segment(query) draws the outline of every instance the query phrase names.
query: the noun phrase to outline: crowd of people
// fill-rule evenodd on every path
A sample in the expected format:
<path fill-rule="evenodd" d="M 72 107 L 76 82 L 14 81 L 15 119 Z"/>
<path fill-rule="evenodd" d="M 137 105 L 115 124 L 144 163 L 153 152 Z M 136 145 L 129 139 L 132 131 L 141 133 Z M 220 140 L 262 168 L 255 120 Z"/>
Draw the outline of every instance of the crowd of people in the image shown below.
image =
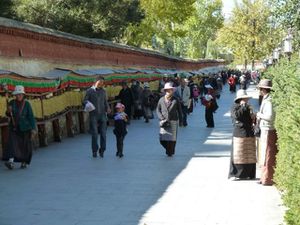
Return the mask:
<path fill-rule="evenodd" d="M 264 79 L 259 82 L 258 87 L 263 98 L 259 112 L 255 113 L 248 101 L 251 97 L 245 92 L 250 82 L 257 83 L 260 76 L 256 73 L 242 73 L 232 70 L 213 75 L 188 77 L 178 76 L 170 77 L 166 75 L 160 80 L 158 92 L 153 92 L 146 81 L 142 84 L 138 81 L 133 81 L 130 88 L 124 81 L 121 91 L 115 98 L 120 101 L 116 104 L 114 116 L 112 115 L 104 85 L 104 77 L 99 77 L 93 86 L 87 90 L 83 103 L 85 111 L 89 112 L 89 132 L 91 136 L 91 143 L 92 155 L 95 159 L 98 155 L 103 158 L 106 148 L 106 134 L 108 119 L 114 119 L 114 128 L 113 132 L 116 137 L 116 156 L 122 158 L 124 154 L 123 149 L 124 142 L 131 119 L 139 119 L 144 116 L 145 123 L 154 118 L 153 112 L 155 108 L 159 123 L 159 140 L 167 156 L 172 157 L 175 153 L 178 129 L 179 126 L 188 127 L 188 115 L 192 113 L 195 106 L 200 102 L 205 108 L 205 118 L 208 128 L 215 127 L 213 115 L 218 108 L 217 99 L 220 99 L 223 86 L 228 83 L 230 92 L 236 92 L 236 85 L 240 85 L 235 98 L 231 113 L 233 124 L 233 146 L 231 154 L 229 178 L 240 179 L 254 179 L 256 175 L 257 151 L 255 136 L 260 136 L 260 159 L 262 167 L 262 174 L 260 182 L 265 185 L 272 185 L 275 162 L 275 156 L 277 152 L 276 143 L 277 138 L 274 123 L 275 117 L 270 95 L 272 88 L 271 81 Z M 35 134 L 36 126 L 34 116 L 30 104 L 25 98 L 24 86 L 17 85 L 13 94 L 15 99 L 7 103 L 7 116 L 9 120 L 9 140 L 7 152 L 8 161 L 4 163 L 8 169 L 13 169 L 16 162 L 20 162 L 23 169 L 30 165 L 32 153 L 32 138 Z M 100 135 L 100 147 L 98 140 Z"/>

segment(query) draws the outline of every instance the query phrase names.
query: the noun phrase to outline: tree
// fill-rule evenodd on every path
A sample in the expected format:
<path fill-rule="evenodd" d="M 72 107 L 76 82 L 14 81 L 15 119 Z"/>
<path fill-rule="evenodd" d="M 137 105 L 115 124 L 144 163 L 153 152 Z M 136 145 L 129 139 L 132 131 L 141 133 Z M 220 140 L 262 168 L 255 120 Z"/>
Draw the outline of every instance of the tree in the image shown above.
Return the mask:
<path fill-rule="evenodd" d="M 222 0 L 197 0 L 195 4 L 195 11 L 193 15 L 189 19 L 186 24 L 186 30 L 188 30 L 186 40 L 185 39 L 188 50 L 187 51 L 187 56 L 190 58 L 206 58 L 207 48 L 208 42 L 210 42 L 216 38 L 216 34 L 219 29 L 223 26 L 224 18 L 222 14 Z"/>
<path fill-rule="evenodd" d="M 250 60 L 252 63 L 252 67 L 254 67 L 254 61 L 261 59 L 272 52 L 280 40 L 279 30 L 275 27 L 273 22 L 271 19 L 271 11 L 269 5 L 263 0 L 257 0 L 253 1 L 249 0 L 243 0 L 240 4 L 236 4 L 232 16 L 222 29 L 219 30 L 218 34 L 217 43 L 221 46 L 225 47 L 232 52 L 237 62 L 244 62 L 246 65 Z"/>
<path fill-rule="evenodd" d="M 13 2 L 12 0 L 1 0 L 0 3 L 0 16 L 2 17 L 13 18 L 13 14 L 12 10 Z"/>
<path fill-rule="evenodd" d="M 101 38 L 111 40 L 118 40 L 122 35 L 128 25 L 138 23 L 143 18 L 143 14 L 139 7 L 139 0 L 116 0 L 118 1 L 103 0 L 99 1 L 95 0 L 86 1 L 82 0 L 15 0 L 14 9 L 16 15 L 20 20 L 63 31 L 88 37 L 97 38 Z"/>
<path fill-rule="evenodd" d="M 141 23 L 131 26 L 127 29 L 123 39 L 124 43 L 132 45 L 155 49 L 164 52 L 174 55 L 187 57 L 196 59 L 205 57 L 206 53 L 207 43 L 209 39 L 214 39 L 216 31 L 223 25 L 222 6 L 222 0 L 188 0 L 184 1 L 176 0 L 141 0 L 141 6 L 145 13 L 145 18 Z"/>
<path fill-rule="evenodd" d="M 293 33 L 297 35 L 294 35 L 298 46 L 300 46 L 300 17 L 300 1 L 298 0 L 270 0 L 270 3 L 272 7 L 273 14 L 276 20 L 276 21 L 281 27 L 286 32 L 288 28 L 293 28 L 294 32 Z M 297 34 L 298 31 L 298 36 Z"/>
<path fill-rule="evenodd" d="M 186 1 L 178 0 L 140 0 L 141 9 L 145 12 L 145 17 L 140 24 L 134 24 L 128 27 L 125 34 L 124 33 L 123 42 L 127 44 L 149 48 L 152 48 L 173 54 L 174 54 L 175 39 L 179 37 L 185 37 L 186 31 L 183 26 L 186 20 L 191 16 L 195 9 L 193 4 L 196 0 L 184 0 Z M 155 45 L 152 44 L 155 39 Z"/>

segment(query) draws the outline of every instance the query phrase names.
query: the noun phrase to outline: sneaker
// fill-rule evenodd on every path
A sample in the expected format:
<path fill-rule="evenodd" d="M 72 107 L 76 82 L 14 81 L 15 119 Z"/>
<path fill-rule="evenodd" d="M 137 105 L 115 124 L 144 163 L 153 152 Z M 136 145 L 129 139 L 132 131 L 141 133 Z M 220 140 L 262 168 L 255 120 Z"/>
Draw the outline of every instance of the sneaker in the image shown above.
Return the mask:
<path fill-rule="evenodd" d="M 14 163 L 12 162 L 5 162 L 5 165 L 9 170 L 13 170 L 14 168 Z"/>
<path fill-rule="evenodd" d="M 97 152 L 93 152 L 93 158 L 96 158 L 97 156 Z"/>
<path fill-rule="evenodd" d="M 122 158 L 124 156 L 123 153 L 119 153 L 119 158 Z"/>

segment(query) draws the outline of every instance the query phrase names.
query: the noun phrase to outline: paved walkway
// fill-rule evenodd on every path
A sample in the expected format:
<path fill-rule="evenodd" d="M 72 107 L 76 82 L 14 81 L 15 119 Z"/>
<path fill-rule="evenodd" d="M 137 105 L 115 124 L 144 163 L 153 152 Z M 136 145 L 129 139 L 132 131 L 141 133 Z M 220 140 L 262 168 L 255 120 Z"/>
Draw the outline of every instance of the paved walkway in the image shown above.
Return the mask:
<path fill-rule="evenodd" d="M 90 137 L 86 135 L 81 135 L 74 138 L 66 139 L 60 144 L 52 144 L 48 147 L 37 151 L 34 155 L 31 167 L 27 170 L 21 170 L 7 171 L 2 164 L 0 170 L 0 225 L 217 225 L 277 225 L 282 224 L 284 209 L 281 205 L 280 197 L 275 187 L 267 187 L 259 185 L 254 181 L 231 181 L 227 180 L 232 127 L 229 112 L 234 95 L 228 94 L 227 87 L 219 103 L 220 107 L 215 116 L 216 128 L 212 129 L 205 128 L 204 115 L 204 108 L 198 105 L 194 113 L 188 117 L 189 127 L 180 129 L 175 158 L 166 158 L 158 141 L 158 124 L 156 120 L 152 120 L 150 124 L 146 124 L 141 121 L 133 121 L 129 128 L 129 133 L 125 142 L 125 156 L 122 160 L 115 157 L 115 140 L 110 127 L 108 131 L 108 148 L 104 159 L 93 159 L 90 155 Z"/>

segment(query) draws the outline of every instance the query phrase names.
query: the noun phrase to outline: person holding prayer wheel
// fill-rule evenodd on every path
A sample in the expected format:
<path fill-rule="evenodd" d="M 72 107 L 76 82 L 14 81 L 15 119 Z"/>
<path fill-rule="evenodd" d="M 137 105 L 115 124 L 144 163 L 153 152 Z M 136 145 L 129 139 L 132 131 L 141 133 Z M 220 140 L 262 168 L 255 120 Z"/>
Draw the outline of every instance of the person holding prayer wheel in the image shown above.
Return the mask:
<path fill-rule="evenodd" d="M 16 97 L 9 102 L 6 114 L 9 118 L 9 135 L 7 149 L 6 151 L 8 160 L 5 164 L 6 167 L 11 170 L 14 169 L 16 161 L 21 163 L 21 169 L 25 169 L 31 163 L 32 153 L 33 147 L 32 138 L 36 133 L 36 124 L 31 105 L 25 98 L 25 94 L 24 87 L 18 84 L 12 94 Z"/>

